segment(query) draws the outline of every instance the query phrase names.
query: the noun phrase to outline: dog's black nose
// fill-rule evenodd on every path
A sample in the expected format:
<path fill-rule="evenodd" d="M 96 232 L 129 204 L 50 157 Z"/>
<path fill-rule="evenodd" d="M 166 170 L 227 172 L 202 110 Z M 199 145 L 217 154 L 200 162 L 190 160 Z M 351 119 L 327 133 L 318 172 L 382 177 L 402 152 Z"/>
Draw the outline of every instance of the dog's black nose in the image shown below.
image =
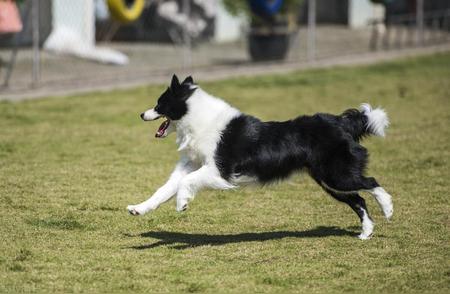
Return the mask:
<path fill-rule="evenodd" d="M 145 120 L 144 119 L 144 114 L 146 113 L 141 113 L 140 115 L 141 119 Z"/>

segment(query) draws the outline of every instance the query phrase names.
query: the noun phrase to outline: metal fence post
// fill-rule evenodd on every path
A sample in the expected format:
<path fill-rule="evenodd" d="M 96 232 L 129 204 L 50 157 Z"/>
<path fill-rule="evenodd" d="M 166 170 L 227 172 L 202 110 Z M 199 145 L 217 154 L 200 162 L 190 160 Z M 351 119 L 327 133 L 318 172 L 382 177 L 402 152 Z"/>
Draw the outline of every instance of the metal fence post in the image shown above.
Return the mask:
<path fill-rule="evenodd" d="M 186 70 L 190 69 L 190 68 L 192 64 L 192 47 L 190 34 L 188 30 L 188 25 L 191 9 L 190 4 L 190 0 L 183 0 L 182 5 L 182 10 L 183 12 L 186 17 L 186 23 L 183 27 L 183 69 Z"/>
<path fill-rule="evenodd" d="M 424 37 L 424 0 L 417 0 L 416 5 L 416 45 L 418 46 L 423 45 Z"/>
<path fill-rule="evenodd" d="M 39 26 L 40 22 L 39 17 L 39 12 L 40 0 L 28 0 L 32 2 L 32 11 L 31 15 L 32 19 L 32 40 L 33 54 L 32 77 L 32 85 L 35 86 L 39 83 L 40 79 L 40 50 L 39 46 L 40 38 Z"/>
<path fill-rule="evenodd" d="M 316 57 L 316 0 L 308 0 L 308 27 L 307 32 L 308 36 L 307 47 L 307 55 L 308 61 L 314 61 Z"/>

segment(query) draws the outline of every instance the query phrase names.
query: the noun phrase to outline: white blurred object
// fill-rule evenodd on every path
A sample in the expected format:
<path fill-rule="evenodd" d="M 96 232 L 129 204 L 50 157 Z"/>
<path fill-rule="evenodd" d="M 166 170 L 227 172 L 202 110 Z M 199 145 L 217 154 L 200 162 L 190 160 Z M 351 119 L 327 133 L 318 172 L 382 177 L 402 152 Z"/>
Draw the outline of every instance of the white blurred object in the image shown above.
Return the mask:
<path fill-rule="evenodd" d="M 217 6 L 217 14 L 215 18 L 215 27 L 214 40 L 219 43 L 232 42 L 238 41 L 242 36 L 244 31 L 247 26 L 247 21 L 244 15 L 238 16 L 233 16 L 225 9 L 224 5 L 221 0 Z"/>
<path fill-rule="evenodd" d="M 44 49 L 59 54 L 67 54 L 76 56 L 82 58 L 108 64 L 123 65 L 128 64 L 129 60 L 127 56 L 122 53 L 112 49 L 106 48 L 100 48 L 95 46 L 95 8 L 94 1 L 90 0 L 56 0 L 52 1 L 53 29 L 50 35 L 44 43 Z"/>
<path fill-rule="evenodd" d="M 97 20 L 107 20 L 110 18 L 110 14 L 106 3 L 105 0 L 95 0 L 94 4 L 95 6 L 95 16 Z"/>
<path fill-rule="evenodd" d="M 218 1 L 216 0 L 194 0 L 194 3 L 199 6 L 202 7 L 205 13 L 205 14 L 208 18 L 212 18 L 216 16 L 218 9 Z"/>
<path fill-rule="evenodd" d="M 86 59 L 97 61 L 103 63 L 119 65 L 126 65 L 129 61 L 128 57 L 120 52 L 107 48 L 96 47 L 96 46 L 86 43 L 78 33 L 70 28 L 62 26 L 54 29 L 44 44 L 44 49 L 59 54 L 67 54 Z"/>
<path fill-rule="evenodd" d="M 369 25 L 371 21 L 378 20 L 384 20 L 385 10 L 384 5 L 380 4 L 375 4 L 368 0 L 350 0 L 348 7 L 348 23 L 351 28 L 356 29 L 361 28 L 365 28 Z"/>
<path fill-rule="evenodd" d="M 385 6 L 381 4 L 373 4 L 373 20 L 377 22 L 377 24 L 376 28 L 378 32 L 379 35 L 382 36 L 386 33 L 386 27 L 384 23 L 386 12 Z"/>
<path fill-rule="evenodd" d="M 201 32 L 205 29 L 207 24 L 203 19 L 199 18 L 188 18 L 179 8 L 179 4 L 175 1 L 166 1 L 168 2 L 163 2 L 158 5 L 157 10 L 158 14 L 163 18 L 167 20 L 172 22 L 178 26 L 182 28 L 186 28 L 190 36 L 196 37 L 201 34 Z"/>

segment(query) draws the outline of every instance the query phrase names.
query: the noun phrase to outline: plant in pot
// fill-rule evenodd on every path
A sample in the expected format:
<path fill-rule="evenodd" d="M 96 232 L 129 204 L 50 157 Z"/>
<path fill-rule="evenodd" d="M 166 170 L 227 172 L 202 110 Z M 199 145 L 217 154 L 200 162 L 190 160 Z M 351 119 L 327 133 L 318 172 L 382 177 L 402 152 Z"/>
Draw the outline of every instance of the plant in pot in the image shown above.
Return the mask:
<path fill-rule="evenodd" d="M 249 53 L 253 61 L 283 60 L 286 56 L 289 50 L 292 35 L 297 32 L 297 23 L 299 8 L 303 0 L 224 0 L 224 5 L 230 14 L 235 15 L 244 15 L 249 19 L 250 25 L 250 29 L 248 33 L 248 47 Z"/>

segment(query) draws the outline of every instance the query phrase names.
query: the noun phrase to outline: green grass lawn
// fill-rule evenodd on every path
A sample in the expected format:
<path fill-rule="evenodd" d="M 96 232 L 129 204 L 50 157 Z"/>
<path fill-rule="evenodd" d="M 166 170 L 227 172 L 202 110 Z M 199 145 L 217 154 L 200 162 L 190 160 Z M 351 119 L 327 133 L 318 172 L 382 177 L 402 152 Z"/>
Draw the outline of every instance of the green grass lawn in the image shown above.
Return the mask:
<path fill-rule="evenodd" d="M 201 84 L 205 90 L 228 101 L 242 110 L 266 120 L 284 120 L 298 115 L 319 112 L 337 113 L 365 102 L 382 106 L 388 111 L 392 123 L 386 139 L 370 138 L 363 143 L 372 152 L 368 174 L 375 177 L 394 198 L 394 217 L 388 224 L 371 195 L 364 195 L 376 224 L 374 237 L 367 242 L 355 238 L 360 229 L 358 217 L 347 207 L 328 196 L 305 175 L 298 175 L 283 183 L 262 188 L 250 187 L 233 191 L 201 191 L 185 213 L 176 213 L 173 200 L 153 213 L 140 217 L 129 216 L 125 207 L 143 200 L 164 183 L 178 157 L 173 135 L 164 141 L 152 138 L 159 123 L 143 123 L 138 115 L 153 104 L 165 85 L 123 91 L 14 103 L 0 102 L 0 292 L 267 292 L 338 292 L 342 291 L 395 292 L 450 292 L 450 202 L 449 198 L 450 116 L 450 53 L 364 67 L 306 71 L 293 74 L 237 79 Z"/>

